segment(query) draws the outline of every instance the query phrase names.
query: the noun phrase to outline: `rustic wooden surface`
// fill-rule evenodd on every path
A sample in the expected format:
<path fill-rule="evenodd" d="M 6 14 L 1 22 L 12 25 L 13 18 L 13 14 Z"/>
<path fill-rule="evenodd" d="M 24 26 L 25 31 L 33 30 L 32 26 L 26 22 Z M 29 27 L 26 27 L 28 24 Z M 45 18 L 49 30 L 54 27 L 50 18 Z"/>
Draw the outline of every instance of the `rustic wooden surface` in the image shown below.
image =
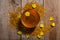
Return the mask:
<path fill-rule="evenodd" d="M 13 11 L 15 9 L 16 5 L 13 5 L 11 2 L 11 0 L 0 0 L 0 40 L 20 40 L 20 36 L 19 36 L 15 33 L 17 33 L 17 30 L 15 29 L 10 28 L 8 24 L 9 22 L 9 11 Z M 35 37 L 32 37 L 28 40 L 60 40 L 60 26 L 59 28 L 60 24 L 60 0 L 44 0 L 44 2 L 43 4 L 43 0 L 34 0 L 40 4 L 44 5 L 44 6 L 46 9 L 45 16 L 46 14 L 45 21 L 47 23 L 48 23 L 47 20 L 48 22 L 47 18 L 51 15 L 53 15 L 55 17 L 56 21 L 57 25 L 56 23 L 56 28 L 54 28 L 54 30 L 50 32 L 48 32 L 45 36 L 40 39 L 39 39 Z M 16 3 L 19 4 L 20 7 L 24 7 L 24 6 L 27 2 L 31 2 L 33 0 L 16 0 Z M 27 39 L 23 34 L 22 36 L 22 40 L 27 40 Z"/>

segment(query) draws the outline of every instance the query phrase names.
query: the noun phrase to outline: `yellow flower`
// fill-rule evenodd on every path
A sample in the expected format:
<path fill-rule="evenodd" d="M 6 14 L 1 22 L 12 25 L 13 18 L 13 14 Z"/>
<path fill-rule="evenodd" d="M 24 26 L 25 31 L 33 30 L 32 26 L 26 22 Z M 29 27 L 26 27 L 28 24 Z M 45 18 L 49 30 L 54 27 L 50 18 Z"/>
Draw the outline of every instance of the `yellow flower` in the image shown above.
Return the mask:
<path fill-rule="evenodd" d="M 36 8 L 37 6 L 34 2 L 32 5 L 33 8 Z"/>
<path fill-rule="evenodd" d="M 54 21 L 53 23 L 51 23 L 52 26 L 56 26 L 55 25 Z"/>
<path fill-rule="evenodd" d="M 41 35 L 37 35 L 37 38 L 42 38 L 42 36 Z"/>
<path fill-rule="evenodd" d="M 42 32 L 41 30 L 40 35 L 43 36 L 44 34 L 43 30 Z"/>
<path fill-rule="evenodd" d="M 30 16 L 30 12 L 25 12 L 25 16 Z"/>
<path fill-rule="evenodd" d="M 54 20 L 54 17 L 50 16 L 50 20 Z"/>
<path fill-rule="evenodd" d="M 16 32 L 20 35 L 23 33 L 20 31 Z"/>
<path fill-rule="evenodd" d="M 42 24 L 41 22 L 40 27 L 43 28 L 44 26 L 43 22 Z"/>

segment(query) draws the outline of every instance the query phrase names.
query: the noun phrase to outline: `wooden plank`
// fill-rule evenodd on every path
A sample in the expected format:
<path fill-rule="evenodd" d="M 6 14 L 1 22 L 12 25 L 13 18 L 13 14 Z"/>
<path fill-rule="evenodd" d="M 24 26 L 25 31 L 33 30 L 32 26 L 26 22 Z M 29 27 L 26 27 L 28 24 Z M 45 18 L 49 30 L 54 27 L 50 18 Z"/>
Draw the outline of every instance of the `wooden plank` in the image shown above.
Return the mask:
<path fill-rule="evenodd" d="M 51 16 L 49 15 L 54 15 L 55 17 L 56 18 L 57 14 L 57 0 L 51 1 L 53 0 L 45 0 L 45 4 L 44 5 L 47 9 L 47 13 L 46 11 L 47 14 L 45 15 Z M 56 34 L 57 36 L 56 32 L 56 29 L 53 29 L 49 34 L 49 40 L 56 40 Z M 56 22 L 57 24 L 57 21 Z M 56 19 L 55 19 L 55 20 L 56 20 Z"/>
<path fill-rule="evenodd" d="M 0 29 L 0 39 L 3 40 L 15 40 L 19 39 L 16 33 L 17 33 L 17 31 L 12 29 L 13 28 L 9 28 L 8 24 L 9 18 L 8 19 L 9 15 L 8 15 L 10 10 L 11 12 L 13 9 L 14 8 L 10 5 L 10 1 L 6 0 L 1 0 L 1 4 L 0 9 L 1 7 L 0 11 L 1 9 L 0 14 L 0 18 L 1 16 L 0 20 L 2 17 L 2 22 L 0 22 L 2 25 L 3 26 L 0 25 L 1 26 Z"/>
<path fill-rule="evenodd" d="M 58 9 L 57 12 L 57 17 L 58 15 L 57 20 L 58 20 L 57 27 L 57 40 L 60 40 L 60 0 L 57 0 L 59 1 L 55 0 L 57 1 L 57 9 Z"/>

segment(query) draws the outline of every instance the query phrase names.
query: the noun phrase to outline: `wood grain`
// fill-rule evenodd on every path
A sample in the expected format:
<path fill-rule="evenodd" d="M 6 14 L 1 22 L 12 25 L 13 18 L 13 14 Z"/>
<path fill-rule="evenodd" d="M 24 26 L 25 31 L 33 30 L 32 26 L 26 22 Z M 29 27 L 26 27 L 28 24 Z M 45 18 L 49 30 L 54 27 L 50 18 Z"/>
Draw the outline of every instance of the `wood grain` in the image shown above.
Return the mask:
<path fill-rule="evenodd" d="M 44 22 L 45 20 L 45 24 L 49 23 L 47 22 L 49 17 L 49 16 L 53 15 L 55 17 L 57 25 L 56 26 L 56 30 L 55 28 L 52 32 L 48 32 L 45 36 L 40 39 L 35 38 L 37 37 L 32 37 L 28 40 L 60 40 L 60 26 L 59 28 L 60 24 L 60 0 L 44 0 L 44 2 L 43 4 L 43 0 L 37 0 L 35 1 L 42 5 L 44 5 L 45 9 L 46 7 Z M 15 10 L 16 6 L 17 7 L 14 3 L 14 5 L 11 4 L 11 0 L 0 0 L 0 40 L 20 40 L 20 36 L 19 36 L 15 33 L 17 33 L 17 30 L 9 27 L 8 23 L 9 21 L 9 11 L 11 11 Z M 19 1 L 14 1 L 18 4 L 19 4 L 20 7 L 24 7 L 24 6 L 27 2 L 31 2 L 33 0 L 17 0 Z M 22 35 L 22 40 L 26 40 L 28 39 L 24 36 L 26 35 Z M 51 35 L 52 35 L 52 36 L 51 37 Z"/>

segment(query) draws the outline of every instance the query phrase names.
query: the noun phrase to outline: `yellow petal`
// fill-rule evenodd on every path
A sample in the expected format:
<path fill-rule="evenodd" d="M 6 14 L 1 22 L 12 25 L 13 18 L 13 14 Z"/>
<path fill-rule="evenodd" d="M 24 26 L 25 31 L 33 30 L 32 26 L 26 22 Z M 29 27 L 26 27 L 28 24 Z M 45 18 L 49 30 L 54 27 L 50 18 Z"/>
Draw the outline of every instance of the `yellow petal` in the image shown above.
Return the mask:
<path fill-rule="evenodd" d="M 20 11 L 23 9 L 19 7 L 15 10 Z"/>
<path fill-rule="evenodd" d="M 34 2 L 32 5 L 33 8 L 36 8 L 37 6 Z"/>
<path fill-rule="evenodd" d="M 25 16 L 30 16 L 30 12 L 25 12 Z"/>
<path fill-rule="evenodd" d="M 56 26 L 55 25 L 54 21 L 53 23 L 51 23 L 52 26 Z"/>
<path fill-rule="evenodd" d="M 50 16 L 50 20 L 54 20 L 54 17 Z"/>
<path fill-rule="evenodd" d="M 43 28 L 44 26 L 43 22 L 42 24 L 41 22 L 40 27 Z"/>
<path fill-rule="evenodd" d="M 20 14 L 16 16 L 18 17 L 16 18 L 21 18 L 21 14 Z"/>
<path fill-rule="evenodd" d="M 44 34 L 43 30 L 42 32 L 41 30 L 40 35 L 43 36 Z"/>
<path fill-rule="evenodd" d="M 23 33 L 20 31 L 16 32 L 20 35 Z"/>
<path fill-rule="evenodd" d="M 42 36 L 41 35 L 37 35 L 37 38 L 42 38 Z"/>

